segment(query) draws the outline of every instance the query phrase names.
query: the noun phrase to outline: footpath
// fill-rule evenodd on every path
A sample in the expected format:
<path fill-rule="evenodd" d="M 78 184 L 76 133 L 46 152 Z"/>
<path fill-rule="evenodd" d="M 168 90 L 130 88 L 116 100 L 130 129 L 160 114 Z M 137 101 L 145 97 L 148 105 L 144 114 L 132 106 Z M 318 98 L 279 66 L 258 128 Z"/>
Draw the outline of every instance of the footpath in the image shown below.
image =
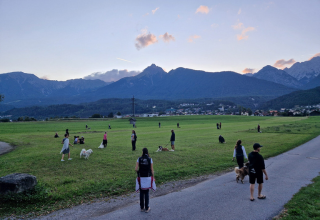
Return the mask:
<path fill-rule="evenodd" d="M 81 206 L 82 214 L 69 210 L 47 216 L 44 219 L 82 219 L 80 218 L 100 220 L 105 219 L 111 220 L 114 219 L 126 219 L 130 220 L 143 219 L 164 219 L 168 220 L 185 219 L 255 219 L 253 220 L 271 219 L 280 213 L 284 206 L 300 188 L 309 184 L 313 178 L 319 175 L 320 169 L 320 136 L 294 149 L 265 161 L 269 180 L 264 180 L 262 193 L 268 197 L 264 200 L 257 199 L 257 183 L 255 191 L 255 201 L 250 201 L 250 197 L 248 175 L 244 180 L 244 184 L 235 182 L 235 172 L 230 172 L 202 182 L 194 186 L 183 189 L 180 191 L 167 194 L 162 196 L 151 198 L 150 203 L 151 211 L 148 213 L 140 212 L 139 199 L 138 195 L 134 202 L 121 207 L 114 207 L 112 211 L 104 214 L 87 215 L 85 210 L 89 211 L 90 209 L 88 205 Z M 251 148 L 247 147 L 247 152 L 251 152 Z M 260 151 L 263 156 L 264 146 Z M 150 196 L 153 196 L 151 191 Z"/>

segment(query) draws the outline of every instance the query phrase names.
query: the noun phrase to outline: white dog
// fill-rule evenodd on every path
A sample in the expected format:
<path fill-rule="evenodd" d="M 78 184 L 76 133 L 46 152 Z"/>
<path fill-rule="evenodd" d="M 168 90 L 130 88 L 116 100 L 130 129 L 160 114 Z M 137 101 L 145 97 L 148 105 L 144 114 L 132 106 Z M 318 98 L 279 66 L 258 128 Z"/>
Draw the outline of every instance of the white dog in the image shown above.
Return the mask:
<path fill-rule="evenodd" d="M 91 153 L 92 154 L 93 153 L 92 149 L 87 150 L 83 149 L 82 149 L 80 153 L 80 158 L 83 156 L 86 158 L 84 159 L 88 159 Z"/>

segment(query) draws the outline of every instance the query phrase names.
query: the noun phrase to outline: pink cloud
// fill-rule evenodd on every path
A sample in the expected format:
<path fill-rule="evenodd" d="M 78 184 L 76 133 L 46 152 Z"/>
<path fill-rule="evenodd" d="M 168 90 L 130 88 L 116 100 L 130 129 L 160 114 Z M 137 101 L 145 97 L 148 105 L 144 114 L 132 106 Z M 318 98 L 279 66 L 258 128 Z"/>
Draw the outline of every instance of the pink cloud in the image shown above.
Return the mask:
<path fill-rule="evenodd" d="M 46 75 L 41 77 L 40 78 L 40 79 L 49 80 L 51 80 L 48 78 L 50 77 Z"/>
<path fill-rule="evenodd" d="M 155 13 L 159 8 L 158 6 L 156 9 L 152 10 L 152 13 L 155 14 Z"/>
<path fill-rule="evenodd" d="M 206 6 L 200 5 L 198 9 L 197 9 L 195 13 L 199 13 L 208 14 L 210 10 L 208 7 L 209 6 Z"/>
<path fill-rule="evenodd" d="M 245 28 L 240 35 L 237 35 L 237 39 L 240 40 L 244 40 L 248 39 L 248 36 L 246 34 L 247 32 L 255 30 L 255 28 L 253 27 L 247 27 L 249 28 Z"/>
<path fill-rule="evenodd" d="M 241 13 L 241 7 L 238 12 L 238 15 L 242 14 Z"/>
<path fill-rule="evenodd" d="M 194 39 L 197 39 L 202 37 L 198 35 L 192 35 L 194 36 L 190 36 L 188 40 L 189 43 L 190 41 L 190 43 L 194 41 Z"/>
<path fill-rule="evenodd" d="M 237 24 L 233 25 L 232 24 L 233 29 L 236 29 L 234 30 L 239 29 L 243 29 L 244 27 L 243 23 L 241 23 L 238 19 Z"/>
<path fill-rule="evenodd" d="M 159 38 L 163 38 L 161 39 L 165 42 L 175 41 L 175 38 L 171 35 L 166 32 L 164 35 L 160 35 Z"/>
<path fill-rule="evenodd" d="M 279 60 L 277 60 L 273 66 L 277 68 L 283 69 L 287 66 L 289 66 L 295 63 L 296 61 L 294 59 L 290 59 L 287 61 L 286 61 L 283 59 Z"/>
<path fill-rule="evenodd" d="M 254 69 L 248 68 L 246 68 L 241 72 L 245 74 L 248 73 L 254 73 Z"/>
<path fill-rule="evenodd" d="M 153 34 L 149 33 L 148 35 L 145 30 L 142 31 L 144 32 L 136 37 L 136 42 L 135 47 L 136 45 L 137 50 L 139 50 L 143 48 L 158 42 L 157 37 Z"/>
<path fill-rule="evenodd" d="M 319 57 L 320 55 L 320 53 L 318 53 L 316 54 L 309 59 L 310 60 L 315 57 Z"/>

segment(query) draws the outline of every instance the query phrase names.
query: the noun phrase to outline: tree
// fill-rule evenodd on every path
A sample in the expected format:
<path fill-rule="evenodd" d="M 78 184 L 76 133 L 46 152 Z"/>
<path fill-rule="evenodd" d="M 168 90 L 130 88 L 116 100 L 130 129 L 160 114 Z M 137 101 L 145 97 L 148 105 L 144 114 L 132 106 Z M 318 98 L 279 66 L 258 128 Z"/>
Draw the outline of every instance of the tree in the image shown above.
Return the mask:
<path fill-rule="evenodd" d="M 121 113 L 119 112 L 116 113 L 118 114 L 116 115 L 121 116 Z"/>
<path fill-rule="evenodd" d="M 90 117 L 93 118 L 101 118 L 101 115 L 99 114 L 94 114 Z"/>
<path fill-rule="evenodd" d="M 113 118 L 114 116 L 114 114 L 112 112 L 108 114 L 108 118 Z"/>
<path fill-rule="evenodd" d="M 249 115 L 252 115 L 252 111 L 249 107 L 247 110 Z"/>

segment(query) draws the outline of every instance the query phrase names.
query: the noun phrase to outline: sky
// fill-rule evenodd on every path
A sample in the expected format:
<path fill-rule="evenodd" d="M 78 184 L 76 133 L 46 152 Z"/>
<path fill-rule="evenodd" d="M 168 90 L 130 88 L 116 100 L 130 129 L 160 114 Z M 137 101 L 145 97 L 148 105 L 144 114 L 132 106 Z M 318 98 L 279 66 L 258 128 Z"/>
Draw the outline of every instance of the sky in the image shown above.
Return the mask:
<path fill-rule="evenodd" d="M 230 71 L 241 73 L 255 72 L 267 65 L 272 65 L 278 68 L 288 67 L 295 62 L 304 62 L 320 52 L 320 0 L 281 0 L 277 1 L 249 0 L 244 1 L 234 0 L 221 1 L 157 0 L 55 0 L 0 0 L 0 73 L 19 71 L 32 73 L 41 78 L 53 80 L 64 80 L 78 78 L 92 78 L 104 72 L 104 81 L 113 81 L 125 76 L 136 75 L 148 66 L 155 64 L 167 71 L 181 67 L 211 72 Z"/>

